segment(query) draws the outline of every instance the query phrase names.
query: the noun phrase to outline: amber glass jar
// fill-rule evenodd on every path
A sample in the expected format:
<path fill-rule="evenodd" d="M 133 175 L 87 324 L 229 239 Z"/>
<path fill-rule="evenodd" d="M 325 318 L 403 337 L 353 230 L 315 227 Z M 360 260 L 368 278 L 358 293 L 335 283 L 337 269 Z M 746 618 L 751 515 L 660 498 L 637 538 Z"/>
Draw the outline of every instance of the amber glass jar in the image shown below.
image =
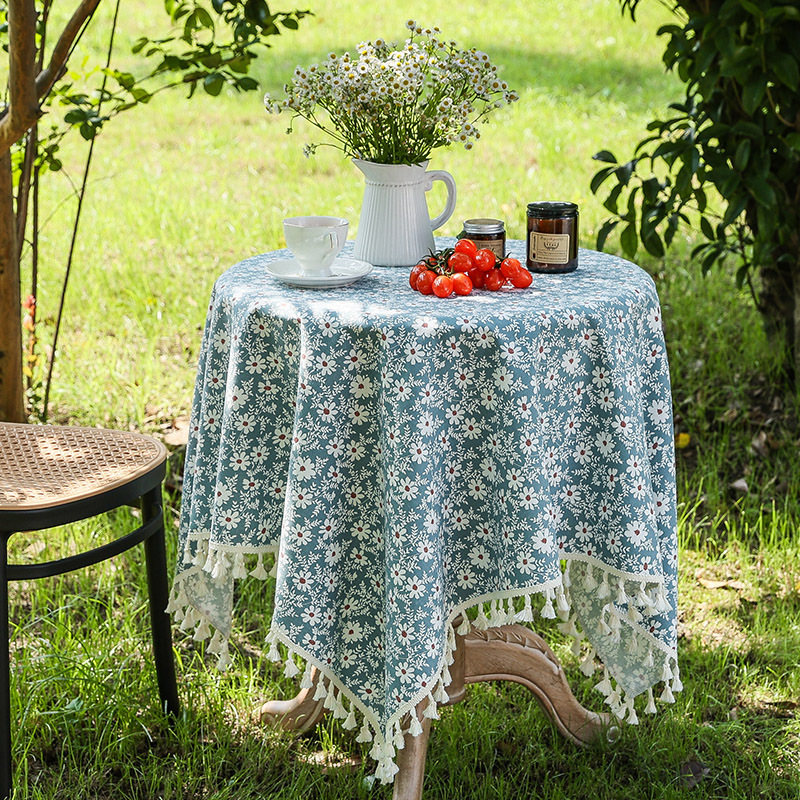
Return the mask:
<path fill-rule="evenodd" d="M 527 205 L 527 268 L 531 271 L 547 273 L 564 273 L 574 271 L 578 265 L 578 242 L 579 222 L 578 205 L 567 202 L 538 202 Z"/>
<path fill-rule="evenodd" d="M 505 258 L 506 240 L 505 226 L 503 221 L 489 218 L 477 218 L 464 221 L 462 233 L 458 235 L 459 239 L 465 238 L 473 240 L 479 249 L 488 249 L 493 251 L 497 257 L 501 259 Z"/>

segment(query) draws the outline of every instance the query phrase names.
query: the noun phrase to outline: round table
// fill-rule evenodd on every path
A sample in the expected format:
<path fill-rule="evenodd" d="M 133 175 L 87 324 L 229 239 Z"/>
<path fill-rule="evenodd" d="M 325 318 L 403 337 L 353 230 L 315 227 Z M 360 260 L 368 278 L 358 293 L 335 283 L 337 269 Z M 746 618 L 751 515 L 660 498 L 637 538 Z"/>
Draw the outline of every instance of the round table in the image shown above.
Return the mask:
<path fill-rule="evenodd" d="M 636 265 L 613 256 L 582 250 L 578 270 L 566 275 L 535 275 L 531 288 L 440 299 L 410 290 L 407 269 L 379 268 L 350 287 L 324 291 L 293 289 L 270 277 L 264 266 L 287 251 L 257 256 L 235 265 L 218 279 L 211 298 L 197 374 L 184 481 L 179 562 L 170 608 L 200 640 L 215 631 L 210 647 L 227 666 L 234 579 L 267 577 L 263 555 L 276 553 L 275 609 L 269 638 L 271 658 L 285 658 L 287 676 L 302 672 L 302 702 L 344 718 L 346 727 L 360 726 L 359 741 L 372 741 L 380 780 L 393 780 L 396 748 L 426 732 L 437 705 L 447 702 L 487 664 L 463 668 L 464 642 L 524 639 L 523 648 L 533 641 L 516 623 L 559 616 L 587 675 L 602 664 L 598 686 L 615 716 L 637 722 L 635 696 L 644 695 L 640 709 L 655 712 L 653 686 L 668 703 L 680 685 L 676 655 L 676 520 L 673 434 L 669 377 L 658 298 L 651 278 Z M 566 731 L 604 722 L 572 701 Z M 525 243 L 512 240 L 509 252 L 521 258 Z M 552 669 L 556 658 L 537 645 Z"/>

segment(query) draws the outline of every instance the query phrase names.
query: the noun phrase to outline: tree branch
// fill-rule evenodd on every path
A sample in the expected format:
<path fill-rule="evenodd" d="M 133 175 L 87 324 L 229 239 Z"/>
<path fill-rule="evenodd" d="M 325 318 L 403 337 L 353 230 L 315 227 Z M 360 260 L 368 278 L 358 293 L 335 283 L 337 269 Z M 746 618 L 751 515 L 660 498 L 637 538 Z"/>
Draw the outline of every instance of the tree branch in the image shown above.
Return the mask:
<path fill-rule="evenodd" d="M 54 48 L 48 66 L 36 77 L 36 90 L 39 100 L 44 99 L 51 90 L 62 73 L 70 53 L 73 44 L 80 33 L 85 23 L 91 18 L 99 4 L 101 0 L 81 0 L 80 4 L 65 27 Z"/>
<path fill-rule="evenodd" d="M 7 152 L 13 144 L 34 124 L 38 117 L 38 101 L 35 82 L 36 34 L 36 14 L 34 0 L 9 0 L 8 9 L 9 41 L 9 95 L 8 112 L 0 123 L 0 153 Z"/>

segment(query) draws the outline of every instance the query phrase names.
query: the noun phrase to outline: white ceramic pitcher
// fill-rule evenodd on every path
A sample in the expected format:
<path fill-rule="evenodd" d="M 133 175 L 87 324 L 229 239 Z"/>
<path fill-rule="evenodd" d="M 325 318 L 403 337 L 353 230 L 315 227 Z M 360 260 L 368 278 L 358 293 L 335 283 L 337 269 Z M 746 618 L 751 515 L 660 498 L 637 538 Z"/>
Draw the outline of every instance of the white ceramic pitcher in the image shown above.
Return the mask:
<path fill-rule="evenodd" d="M 450 173 L 442 170 L 426 171 L 427 161 L 414 165 L 391 165 L 353 159 L 353 163 L 364 173 L 366 184 L 353 256 L 356 258 L 378 266 L 412 266 L 434 249 L 433 231 L 442 226 L 452 216 L 456 201 L 456 184 Z M 433 220 L 429 215 L 425 194 L 437 179 L 444 182 L 448 193 L 445 210 Z"/>

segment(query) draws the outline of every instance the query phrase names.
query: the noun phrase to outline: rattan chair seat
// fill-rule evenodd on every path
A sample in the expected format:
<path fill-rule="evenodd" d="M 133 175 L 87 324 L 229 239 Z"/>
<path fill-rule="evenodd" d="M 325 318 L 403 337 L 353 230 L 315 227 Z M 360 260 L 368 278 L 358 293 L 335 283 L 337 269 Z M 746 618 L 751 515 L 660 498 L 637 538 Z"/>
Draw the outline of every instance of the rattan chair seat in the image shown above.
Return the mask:
<path fill-rule="evenodd" d="M 161 464 L 168 455 L 163 444 L 149 437 L 134 433 L 82 427 L 0 423 L 0 511 L 32 510 L 60 505 L 98 495 L 134 480 Z"/>

